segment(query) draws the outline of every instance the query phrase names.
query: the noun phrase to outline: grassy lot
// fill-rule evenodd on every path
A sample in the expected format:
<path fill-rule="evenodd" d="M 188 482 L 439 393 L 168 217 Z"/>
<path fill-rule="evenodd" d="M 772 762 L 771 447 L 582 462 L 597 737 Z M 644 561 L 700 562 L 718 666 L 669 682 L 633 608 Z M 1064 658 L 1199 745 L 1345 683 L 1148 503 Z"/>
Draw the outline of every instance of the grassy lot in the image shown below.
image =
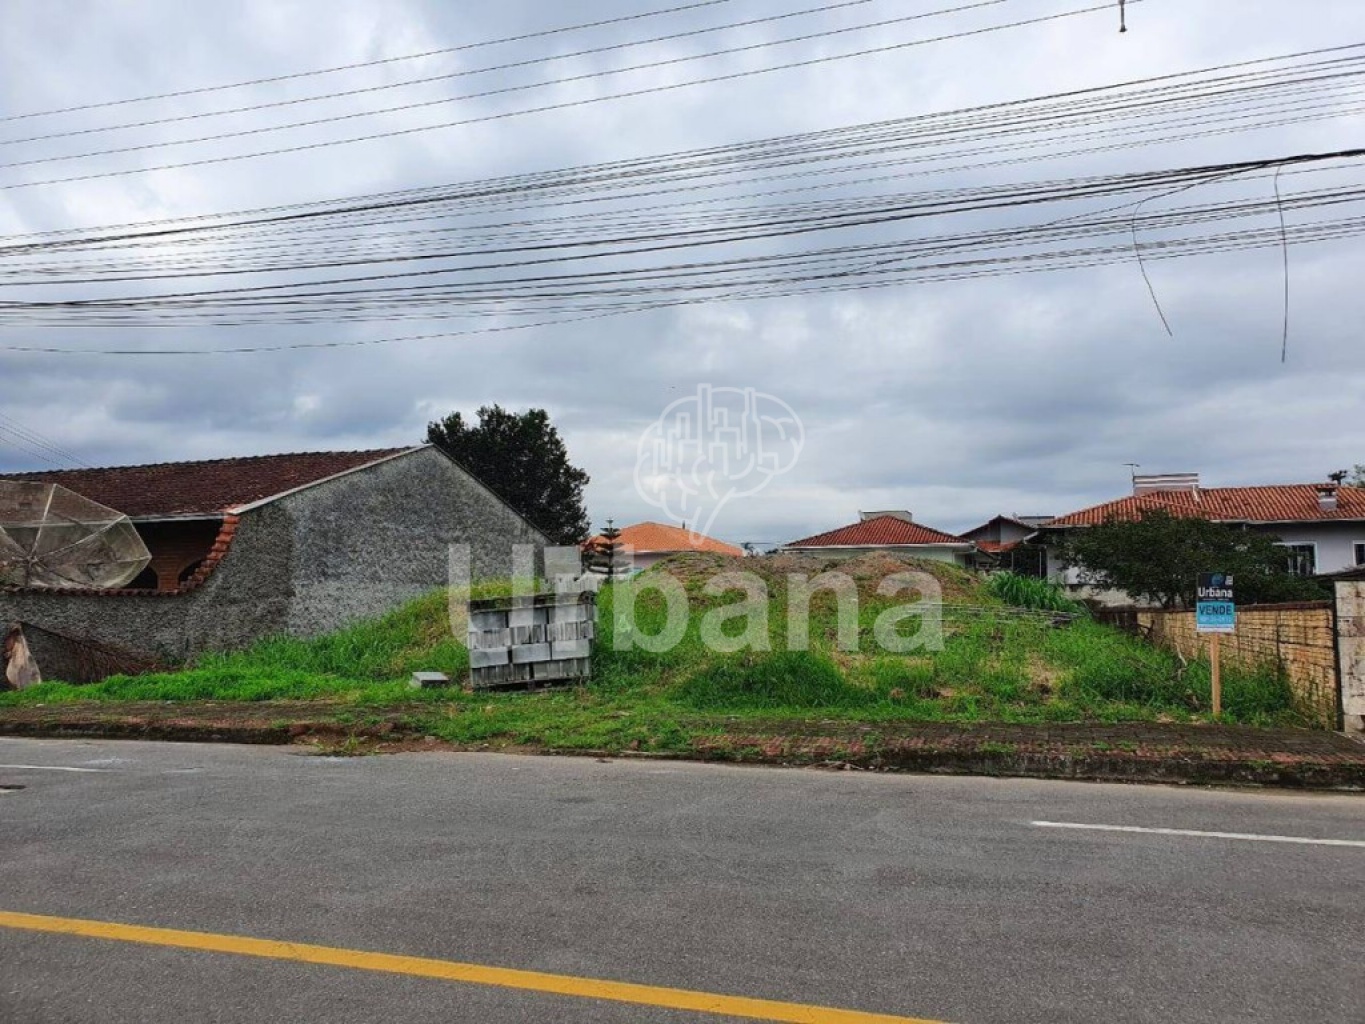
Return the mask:
<path fill-rule="evenodd" d="M 717 724 L 847 722 L 1044 722 L 1197 721 L 1207 718 L 1210 684 L 1207 662 L 1182 663 L 1174 655 L 1083 617 L 1058 625 L 1058 595 L 982 578 L 947 565 L 872 555 L 837 567 L 855 580 L 858 594 L 857 651 L 842 650 L 837 642 L 835 596 L 821 591 L 811 602 L 809 650 L 787 651 L 788 572 L 814 573 L 831 564 L 786 556 L 742 562 L 768 585 L 768 600 L 755 605 L 760 623 L 753 636 L 766 637 L 770 649 L 719 653 L 702 641 L 706 613 L 737 605 L 738 591 L 708 592 L 707 582 L 736 563 L 713 556 L 683 556 L 660 565 L 633 583 L 619 583 L 602 591 L 593 681 L 585 687 L 541 692 L 465 693 L 458 690 L 413 691 L 405 683 L 411 671 L 435 669 L 461 679 L 468 667 L 467 650 L 451 636 L 445 593 L 429 595 L 383 618 L 314 640 L 269 639 L 244 652 L 206 656 L 182 672 L 115 678 L 88 687 L 49 682 L 22 692 L 0 693 L 0 706 L 79 701 L 315 700 L 348 704 L 356 722 L 389 705 L 415 702 L 423 731 L 456 743 L 494 742 L 585 749 L 679 750 Z M 909 568 L 932 573 L 943 592 L 943 649 L 888 655 L 873 641 L 876 618 L 898 602 L 875 592 L 886 575 Z M 1287 683 L 1274 671 L 1224 667 L 1224 721 L 1258 725 L 1300 724 Z M 616 648 L 616 611 L 633 602 L 637 629 L 651 635 L 663 627 L 664 600 L 644 583 L 663 571 L 679 581 L 689 596 L 691 613 L 682 641 L 665 653 Z M 734 616 L 720 634 L 735 637 L 748 623 Z M 1054 609 L 1045 613 L 1023 609 L 1018 604 Z M 911 619 L 902 630 L 911 635 L 919 623 Z"/>

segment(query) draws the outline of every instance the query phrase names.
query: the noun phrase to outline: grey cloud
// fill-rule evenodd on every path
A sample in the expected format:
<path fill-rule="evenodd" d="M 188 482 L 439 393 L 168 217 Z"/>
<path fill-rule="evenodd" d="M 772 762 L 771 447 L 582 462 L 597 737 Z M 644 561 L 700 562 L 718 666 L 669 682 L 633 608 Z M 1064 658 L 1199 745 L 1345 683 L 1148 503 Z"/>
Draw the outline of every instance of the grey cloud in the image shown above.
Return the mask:
<path fill-rule="evenodd" d="M 703 384 L 751 386 L 784 398 L 805 420 L 809 441 L 797 468 L 723 514 L 717 531 L 738 540 L 785 540 L 850 521 L 861 507 L 912 507 L 923 522 L 964 529 L 998 512 L 1055 513 L 1121 494 L 1131 460 L 1151 470 L 1193 469 L 1219 484 L 1309 479 L 1365 457 L 1365 362 L 1359 345 L 1358 243 L 1350 241 L 1292 251 L 1293 329 L 1289 364 L 1279 364 L 1280 256 L 1273 248 L 1147 266 L 1177 337 L 1164 335 L 1136 265 L 825 296 L 689 307 L 483 337 L 268 355 L 126 360 L 0 355 L 9 414 L 99 464 L 419 440 L 429 418 L 491 402 L 549 407 L 593 481 L 588 494 L 594 520 L 658 517 L 633 491 L 635 440 L 669 402 Z M 636 156 L 1032 95 L 1341 42 L 1359 23 L 1354 0 L 1322 0 L 1312 18 L 1270 5 L 1250 18 L 1241 0 L 1214 0 L 1198 5 L 1137 5 L 1126 37 L 1107 16 L 908 50 L 892 55 L 351 147 L 74 185 L 0 192 L 0 230 L 13 233 L 247 208 Z M 0 8 L 0 111 L 19 112 L 372 59 L 639 10 L 624 1 L 555 4 L 340 3 L 106 4 L 54 1 Z M 965 173 L 953 181 L 1005 180 L 1199 163 L 1332 147 L 1360 126 L 1357 117 L 1141 150 Z M 400 322 L 113 333 L 0 329 L 0 343 L 224 345 L 369 338 L 459 329 L 459 323 Z M 574 46 L 568 37 L 422 61 L 429 73 Z M 487 100 L 381 119 L 387 128 L 509 108 L 514 101 Z M 639 32 L 793 8 L 766 0 L 632 29 Z M 309 93 L 329 78 L 235 92 L 244 103 Z M 870 36 L 876 42 L 996 20 L 982 14 Z M 866 12 L 803 20 L 802 27 L 892 16 L 897 5 L 869 4 Z M 336 83 L 395 81 L 412 69 L 390 65 Z M 616 68 L 639 54 L 575 59 L 574 70 Z M 620 86 L 676 80 L 696 72 L 679 69 L 622 78 Z M 733 71 L 776 57 L 760 53 L 716 63 Z M 151 115 L 198 109 L 185 100 L 147 105 Z M 1057 9 L 1043 0 L 1021 0 L 1016 18 Z M 562 98 L 617 87 L 615 83 L 557 88 Z M 469 82 L 412 91 L 422 99 L 464 90 Z M 726 41 L 773 38 L 790 30 L 750 29 Z M 843 45 L 814 43 L 782 50 L 809 55 Z M 33 460 L 7 451 L 0 465 L 25 469 Z M 902 188 L 943 187 L 943 178 L 910 179 Z M 1228 185 L 1249 197 L 1266 182 Z M 190 134 L 182 124 L 150 138 Z M 60 125 L 96 123 L 80 113 Z"/>

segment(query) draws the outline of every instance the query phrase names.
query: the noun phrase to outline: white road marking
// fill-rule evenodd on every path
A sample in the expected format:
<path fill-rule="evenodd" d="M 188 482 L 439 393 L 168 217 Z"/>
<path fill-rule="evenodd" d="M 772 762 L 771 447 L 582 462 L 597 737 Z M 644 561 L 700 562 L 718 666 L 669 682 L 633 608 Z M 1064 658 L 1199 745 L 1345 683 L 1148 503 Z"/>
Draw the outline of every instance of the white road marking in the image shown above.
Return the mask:
<path fill-rule="evenodd" d="M 103 773 L 112 771 L 112 769 L 103 768 L 56 766 L 15 764 L 0 764 L 0 769 L 11 770 L 41 770 L 82 773 Z"/>
<path fill-rule="evenodd" d="M 1101 831 L 1212 838 L 1234 840 L 1346 847 L 1365 848 L 1365 840 L 1330 839 L 1264 834 L 1234 833 L 1183 829 L 1039 821 L 1031 821 L 1033 827 Z"/>

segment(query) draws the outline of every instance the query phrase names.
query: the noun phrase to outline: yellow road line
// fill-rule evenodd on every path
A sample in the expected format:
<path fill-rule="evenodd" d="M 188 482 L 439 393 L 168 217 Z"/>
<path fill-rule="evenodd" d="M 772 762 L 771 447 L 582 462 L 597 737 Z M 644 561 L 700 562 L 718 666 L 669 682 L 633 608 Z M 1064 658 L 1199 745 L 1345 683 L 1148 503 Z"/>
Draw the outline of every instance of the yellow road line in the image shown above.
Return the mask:
<path fill-rule="evenodd" d="M 793 1024 L 944 1024 L 936 1021 L 752 998 L 457 962 L 247 937 L 0 911 L 0 928 L 67 935 L 414 976 L 473 984 Z"/>

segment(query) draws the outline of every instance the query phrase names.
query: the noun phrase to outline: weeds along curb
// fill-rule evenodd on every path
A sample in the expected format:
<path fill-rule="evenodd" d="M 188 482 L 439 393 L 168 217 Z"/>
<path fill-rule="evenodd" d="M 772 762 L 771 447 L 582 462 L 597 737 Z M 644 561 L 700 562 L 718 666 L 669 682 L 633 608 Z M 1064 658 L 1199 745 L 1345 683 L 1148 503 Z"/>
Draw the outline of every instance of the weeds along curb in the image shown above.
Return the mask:
<path fill-rule="evenodd" d="M 379 742 L 414 734 L 398 732 L 390 723 L 373 726 L 352 726 L 333 722 L 246 723 L 160 720 L 112 716 L 108 718 L 85 718 L 63 719 L 56 717 L 38 720 L 7 720 L 0 717 L 0 736 L 23 738 L 55 738 L 122 739 L 179 742 L 212 742 L 254 745 L 287 745 L 313 740 L 324 741 L 369 740 Z"/>
<path fill-rule="evenodd" d="M 1238 758 L 1037 752 L 1005 752 L 996 750 L 922 748 L 857 752 L 834 751 L 805 755 L 799 752 L 774 753 L 749 746 L 726 747 L 709 745 L 695 752 L 694 759 L 741 764 L 782 764 L 797 767 L 841 767 L 878 772 L 1048 779 L 1103 782 L 1261 787 L 1365 793 L 1365 758 L 1355 763 L 1309 761 L 1275 762 Z"/>
<path fill-rule="evenodd" d="M 674 751 L 570 749 L 521 744 L 440 744 L 442 750 L 493 751 L 630 760 L 682 760 L 772 766 L 842 768 L 879 772 L 1071 780 L 1080 781 L 1262 787 L 1343 792 L 1365 792 L 1365 751 L 1358 760 L 1320 760 L 1309 757 L 1274 759 L 1216 756 L 1194 749 L 1179 753 L 1018 749 L 1015 745 L 984 740 L 947 746 L 869 742 L 828 737 L 722 734 L 694 740 L 691 749 Z M 365 724 L 323 720 L 232 721 L 87 713 L 82 715 L 47 714 L 20 718 L 0 717 L 0 736 L 39 738 L 93 738 L 278 745 L 316 743 L 331 752 L 374 753 L 389 749 L 413 749 L 410 744 L 427 736 L 420 723 L 393 721 Z"/>

